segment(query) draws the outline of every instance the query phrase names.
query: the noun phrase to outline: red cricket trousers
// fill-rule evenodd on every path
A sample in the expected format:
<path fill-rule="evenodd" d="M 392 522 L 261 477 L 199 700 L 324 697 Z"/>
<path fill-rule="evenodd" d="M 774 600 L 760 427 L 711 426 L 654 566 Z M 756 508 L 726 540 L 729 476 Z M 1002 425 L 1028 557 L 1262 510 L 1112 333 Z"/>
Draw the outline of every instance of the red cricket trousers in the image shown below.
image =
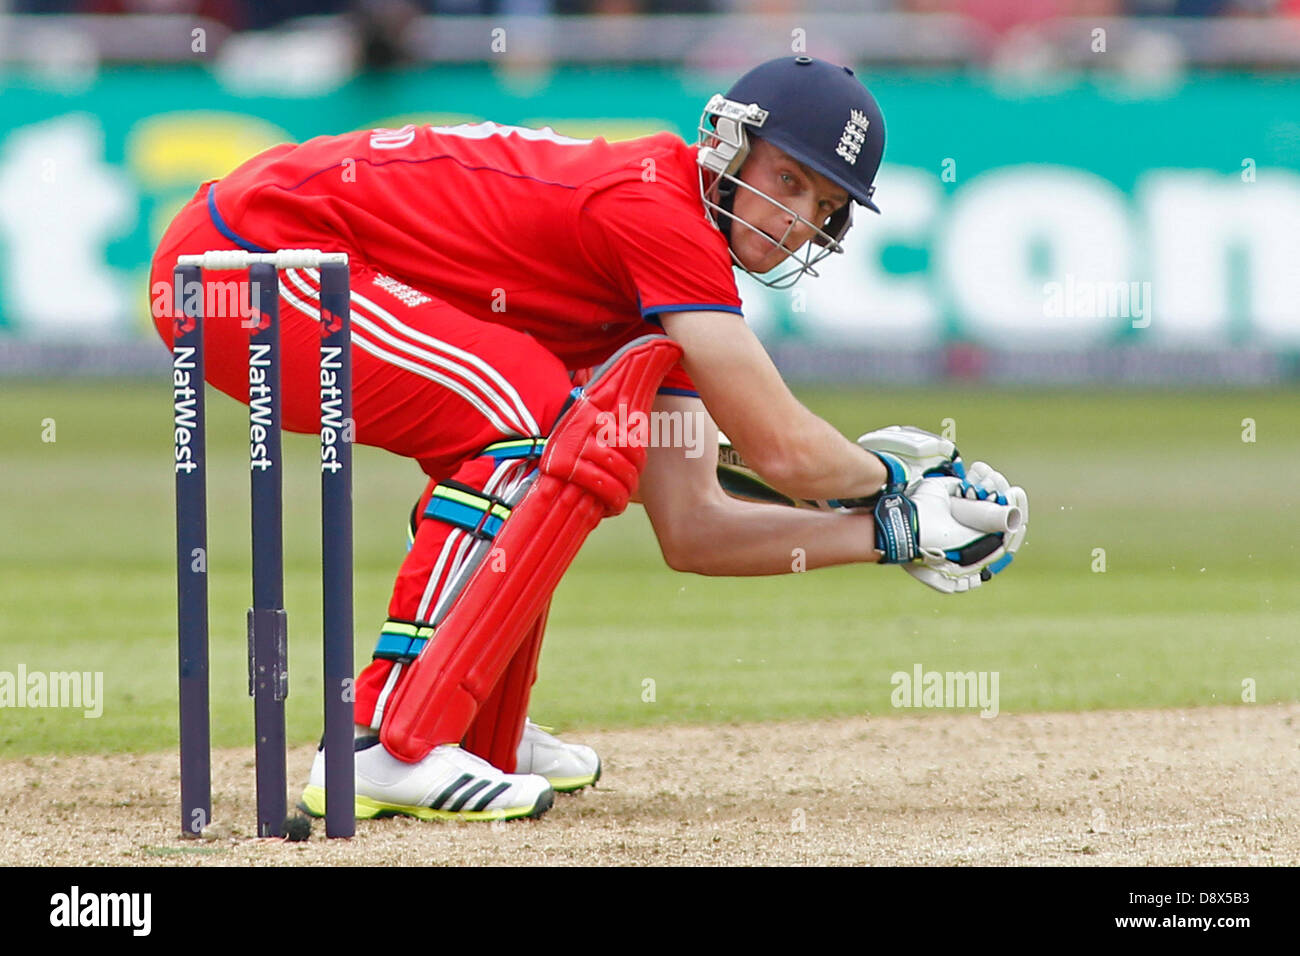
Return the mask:
<path fill-rule="evenodd" d="M 414 459 L 428 478 L 419 502 L 424 505 L 436 483 L 447 478 L 499 494 L 521 478 L 529 466 L 525 461 L 501 462 L 481 454 L 485 447 L 504 438 L 548 435 L 573 385 L 562 361 L 524 333 L 470 316 L 423 290 L 414 289 L 385 275 L 381 266 L 333 237 L 303 233 L 301 247 L 349 252 L 353 338 L 353 413 L 356 441 Z M 308 433 L 319 430 L 319 279 L 314 269 L 281 272 L 280 295 L 283 424 L 288 431 Z M 469 545 L 464 532 L 438 520 L 419 521 L 413 543 L 398 573 L 388 610 L 389 619 L 419 622 L 432 620 L 444 586 L 458 569 L 457 556 Z M 206 184 L 170 225 L 156 253 L 151 278 L 154 323 L 166 345 L 172 344 L 173 272 L 177 255 L 237 247 L 212 224 L 206 209 Z M 245 311 L 216 308 L 204 323 L 205 373 L 209 384 L 243 403 L 248 404 L 248 339 L 251 333 Z M 384 704 L 401 679 L 401 664 L 376 659 L 357 679 L 356 722 L 378 728 Z M 230 283 L 247 282 L 247 271 L 205 272 L 205 303 L 233 302 Z"/>

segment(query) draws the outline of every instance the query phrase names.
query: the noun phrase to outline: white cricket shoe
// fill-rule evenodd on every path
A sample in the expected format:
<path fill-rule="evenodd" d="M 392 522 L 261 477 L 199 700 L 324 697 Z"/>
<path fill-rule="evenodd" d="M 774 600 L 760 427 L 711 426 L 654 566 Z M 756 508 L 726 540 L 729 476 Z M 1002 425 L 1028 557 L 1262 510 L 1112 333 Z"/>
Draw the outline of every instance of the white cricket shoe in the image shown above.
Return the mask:
<path fill-rule="evenodd" d="M 556 792 L 571 792 L 595 783 L 601 777 L 601 762 L 596 752 L 591 747 L 563 742 L 548 732 L 549 728 L 544 728 L 527 719 L 517 753 L 516 773 L 542 774 Z"/>
<path fill-rule="evenodd" d="M 543 776 L 525 773 L 505 774 L 480 758 L 453 744 L 437 746 L 420 763 L 406 763 L 389 754 L 375 737 L 373 743 L 356 750 L 356 782 L 355 815 L 360 820 L 400 814 L 427 820 L 488 821 L 540 816 L 552 806 L 555 791 Z M 299 807 L 313 816 L 322 817 L 325 811 L 324 752 L 318 749 Z"/>

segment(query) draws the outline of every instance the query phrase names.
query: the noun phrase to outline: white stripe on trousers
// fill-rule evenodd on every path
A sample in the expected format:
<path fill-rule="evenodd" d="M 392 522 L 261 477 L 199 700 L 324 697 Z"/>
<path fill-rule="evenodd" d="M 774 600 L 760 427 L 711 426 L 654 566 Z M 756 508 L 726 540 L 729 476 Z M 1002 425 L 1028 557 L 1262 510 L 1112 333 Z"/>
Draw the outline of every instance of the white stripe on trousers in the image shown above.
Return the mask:
<path fill-rule="evenodd" d="M 515 389 L 500 372 L 478 356 L 412 328 L 358 292 L 352 291 L 351 298 L 354 326 L 364 334 L 358 340 L 359 345 L 382 359 L 432 379 L 452 389 L 484 413 L 498 430 L 504 433 L 528 436 L 539 434 L 535 419 Z M 281 293 L 301 311 L 319 318 L 319 289 L 296 270 L 285 270 L 285 275 L 301 295 L 314 303 L 306 308 L 281 285 Z M 462 382 L 454 382 L 430 370 L 412 367 L 408 362 L 376 346 L 371 339 L 377 339 L 431 366 L 459 376 Z M 424 348 L 399 338 L 397 332 L 428 347 Z M 318 279 L 316 270 L 304 270 L 309 279 Z M 491 405 L 496 415 L 483 408 L 484 402 Z M 500 426 L 501 421 L 510 422 L 508 427 Z"/>
<path fill-rule="evenodd" d="M 508 436 L 520 434 L 517 424 L 508 423 L 499 417 L 494 409 L 475 393 L 456 380 L 433 371 L 427 367 L 393 353 L 376 345 L 361 333 L 372 327 L 354 309 L 352 316 L 353 331 L 352 340 L 357 347 L 386 362 L 441 384 L 476 408 L 489 422 L 493 428 Z M 280 293 L 284 300 L 299 311 L 319 322 L 318 310 L 300 300 L 283 286 Z M 376 330 L 382 337 L 392 340 L 396 344 L 420 358 L 425 357 L 418 351 L 404 345 L 380 330 Z"/>

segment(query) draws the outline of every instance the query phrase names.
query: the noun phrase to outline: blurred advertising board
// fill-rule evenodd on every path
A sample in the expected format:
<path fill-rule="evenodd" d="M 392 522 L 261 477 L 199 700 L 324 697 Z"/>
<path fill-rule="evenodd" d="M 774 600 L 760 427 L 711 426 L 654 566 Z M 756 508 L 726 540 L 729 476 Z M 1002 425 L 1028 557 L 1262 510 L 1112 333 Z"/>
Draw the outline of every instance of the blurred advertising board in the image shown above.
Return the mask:
<path fill-rule="evenodd" d="M 858 71 L 882 103 L 888 129 L 886 163 L 877 179 L 881 217 L 860 210 L 844 256 L 835 256 L 821 278 L 779 293 L 742 282 L 749 320 L 768 341 L 925 351 L 957 345 L 1004 350 L 1094 351 L 1111 348 L 1300 351 L 1300 76 L 1196 74 L 1162 90 L 1137 91 L 1098 79 L 1061 79 L 1049 87 L 1007 88 L 979 74 Z M 568 136 L 626 138 L 669 128 L 693 141 L 702 103 L 728 79 L 663 68 L 562 68 L 521 74 L 470 65 L 355 78 L 321 96 L 253 95 L 196 67 L 118 67 L 71 89 L 12 72 L 0 84 L 0 339 L 118 343 L 149 335 L 146 264 L 171 215 L 198 186 L 272 144 L 353 129 L 478 121 L 552 127 Z"/>

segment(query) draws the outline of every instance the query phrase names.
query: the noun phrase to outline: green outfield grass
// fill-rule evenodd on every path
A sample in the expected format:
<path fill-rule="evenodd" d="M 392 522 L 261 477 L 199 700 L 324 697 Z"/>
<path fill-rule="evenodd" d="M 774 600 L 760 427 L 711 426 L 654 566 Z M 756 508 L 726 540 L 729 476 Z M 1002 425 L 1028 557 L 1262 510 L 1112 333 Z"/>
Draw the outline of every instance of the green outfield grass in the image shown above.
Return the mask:
<path fill-rule="evenodd" d="M 890 714 L 891 673 L 913 669 L 1000 672 L 1001 712 L 1182 706 L 1241 702 L 1243 681 L 1253 679 L 1258 702 L 1295 699 L 1300 692 L 1300 497 L 1294 472 L 1300 460 L 1300 396 L 1293 392 L 930 391 L 799 392 L 809 406 L 849 433 L 896 421 L 933 428 L 952 417 L 968 461 L 985 456 L 1030 491 L 1033 509 L 1028 542 L 1011 570 L 972 596 L 945 598 L 919 586 L 897 568 L 845 567 L 774 578 L 709 579 L 668 570 L 639 506 L 598 528 L 557 592 L 532 710 L 536 719 L 570 727 Z M 68 710 L 0 709 L 0 755 L 174 748 L 176 712 L 174 521 L 167 384 L 0 384 L 0 451 L 5 487 L 0 526 L 0 671 L 103 671 L 105 700 L 98 720 Z M 214 742 L 222 746 L 251 741 L 251 703 L 246 694 L 244 615 L 249 599 L 248 487 L 241 405 L 210 391 L 210 560 Z M 320 734 L 319 495 L 311 436 L 286 436 L 286 553 L 291 652 L 290 738 L 303 743 Z M 391 579 L 404 552 L 404 521 L 423 483 L 415 464 L 359 448 L 356 471 L 357 661 L 364 664 L 385 612 Z M 1256 420 L 1257 442 L 1242 442 L 1242 419 Z M 1093 572 L 1095 548 L 1105 548 L 1106 573 Z M 54 419 L 55 442 L 41 441 L 45 419 Z"/>

